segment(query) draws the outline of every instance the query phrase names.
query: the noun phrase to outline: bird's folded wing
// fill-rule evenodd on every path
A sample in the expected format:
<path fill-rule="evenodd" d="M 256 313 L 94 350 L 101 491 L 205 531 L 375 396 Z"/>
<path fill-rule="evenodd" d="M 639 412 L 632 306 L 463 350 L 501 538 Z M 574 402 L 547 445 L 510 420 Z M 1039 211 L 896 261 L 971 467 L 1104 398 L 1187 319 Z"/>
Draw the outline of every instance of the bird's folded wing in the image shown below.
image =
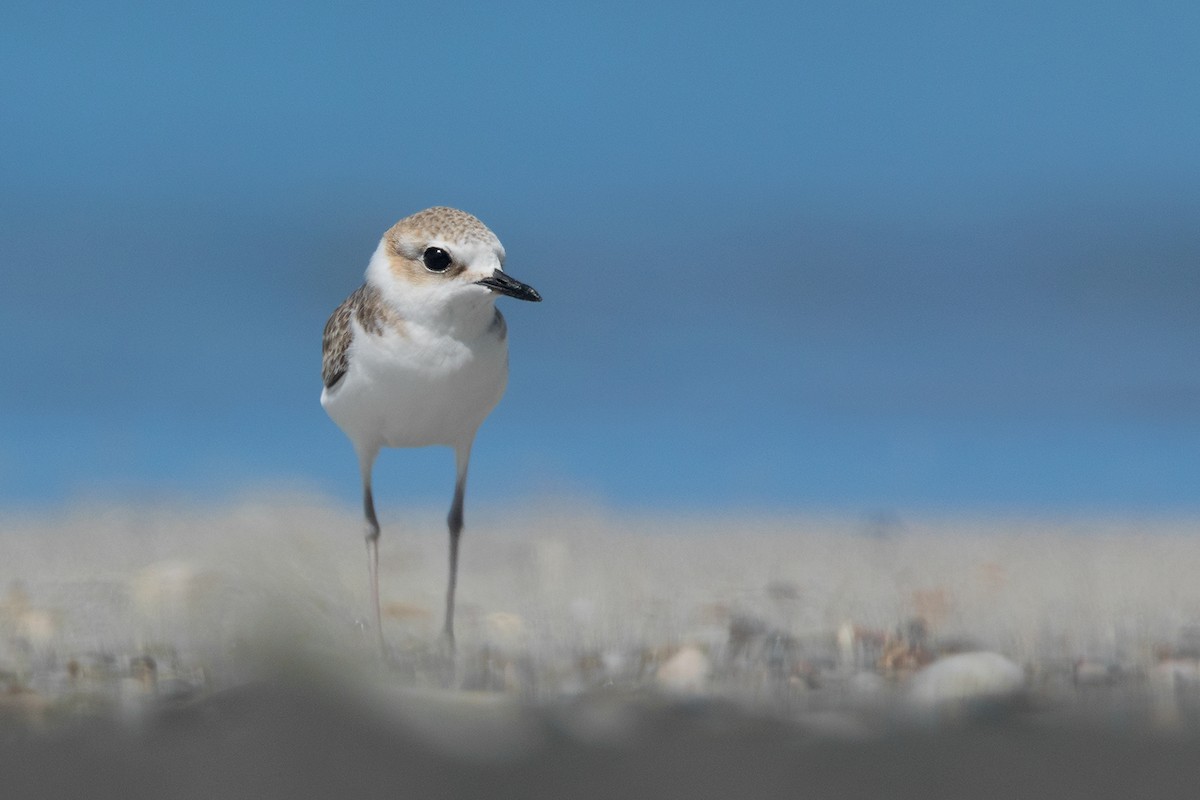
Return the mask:
<path fill-rule="evenodd" d="M 365 287 L 360 287 L 345 300 L 330 316 L 324 328 L 322 345 L 323 349 L 322 376 L 325 388 L 331 388 L 342 379 L 349 367 L 348 350 L 353 337 L 351 321 L 358 303 Z"/>

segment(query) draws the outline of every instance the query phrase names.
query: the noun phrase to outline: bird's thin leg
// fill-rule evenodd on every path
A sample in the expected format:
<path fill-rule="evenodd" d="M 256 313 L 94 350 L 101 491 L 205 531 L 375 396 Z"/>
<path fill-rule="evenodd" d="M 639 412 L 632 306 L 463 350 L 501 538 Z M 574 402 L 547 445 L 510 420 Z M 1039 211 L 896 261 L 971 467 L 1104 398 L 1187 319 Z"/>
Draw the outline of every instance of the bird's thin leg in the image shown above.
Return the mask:
<path fill-rule="evenodd" d="M 470 443 L 464 447 L 456 448 L 456 467 L 457 475 L 454 496 L 447 520 L 449 532 L 449 577 L 446 601 L 446 611 L 444 627 L 444 636 L 453 652 L 454 645 L 453 621 L 454 615 L 459 543 L 463 525 L 463 510 L 465 489 L 470 451 Z"/>
<path fill-rule="evenodd" d="M 366 524 L 366 542 L 368 553 L 368 562 L 371 602 L 377 634 L 381 650 L 387 654 L 382 631 L 378 573 L 378 543 L 380 535 L 380 527 L 375 511 L 371 486 L 371 470 L 373 458 L 364 461 L 362 469 L 363 493 L 363 507 Z"/>

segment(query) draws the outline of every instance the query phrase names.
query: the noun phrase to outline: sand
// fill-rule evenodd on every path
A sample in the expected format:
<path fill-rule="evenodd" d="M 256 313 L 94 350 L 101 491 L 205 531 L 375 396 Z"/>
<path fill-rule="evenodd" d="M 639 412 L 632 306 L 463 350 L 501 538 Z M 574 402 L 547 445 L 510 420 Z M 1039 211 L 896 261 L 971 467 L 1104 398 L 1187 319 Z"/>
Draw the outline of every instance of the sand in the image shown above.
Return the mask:
<path fill-rule="evenodd" d="M 437 511 L 385 513 L 381 557 L 387 655 L 381 657 L 367 623 L 365 551 L 354 512 L 310 496 L 273 496 L 208 509 L 176 503 L 82 506 L 52 513 L 0 514 L 0 797 L 334 797 L 415 796 L 626 797 L 847 797 L 1188 796 L 1200 777 L 1200 591 L 1197 522 L 1185 519 L 993 518 L 622 514 L 570 504 L 541 503 L 536 511 L 495 508 L 473 513 L 464 538 L 457 654 L 451 659 L 437 636 L 445 575 L 445 534 Z"/>

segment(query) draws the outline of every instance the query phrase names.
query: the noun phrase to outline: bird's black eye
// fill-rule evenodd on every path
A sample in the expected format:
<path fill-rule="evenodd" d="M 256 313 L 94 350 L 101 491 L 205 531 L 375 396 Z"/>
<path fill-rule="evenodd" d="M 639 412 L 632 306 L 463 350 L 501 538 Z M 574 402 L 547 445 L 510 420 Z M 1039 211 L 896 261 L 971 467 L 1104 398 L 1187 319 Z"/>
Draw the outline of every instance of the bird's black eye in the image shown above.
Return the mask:
<path fill-rule="evenodd" d="M 433 272 L 444 272 L 450 265 L 452 260 L 450 254 L 441 248 L 433 247 L 428 247 L 423 254 L 423 263 L 427 269 Z"/>

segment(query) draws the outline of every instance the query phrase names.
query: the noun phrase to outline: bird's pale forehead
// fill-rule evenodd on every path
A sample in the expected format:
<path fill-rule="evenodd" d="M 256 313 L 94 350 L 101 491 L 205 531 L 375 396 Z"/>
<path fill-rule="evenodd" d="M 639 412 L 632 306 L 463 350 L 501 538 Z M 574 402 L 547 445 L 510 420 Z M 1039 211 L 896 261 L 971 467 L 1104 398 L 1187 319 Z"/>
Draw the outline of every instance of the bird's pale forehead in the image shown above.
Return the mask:
<path fill-rule="evenodd" d="M 498 239 L 486 225 L 469 213 L 449 207 L 433 207 L 416 213 L 399 221 L 393 226 L 392 233 L 404 237 L 425 240 L 441 239 L 448 242 L 473 243 L 492 245 L 498 244 Z"/>

